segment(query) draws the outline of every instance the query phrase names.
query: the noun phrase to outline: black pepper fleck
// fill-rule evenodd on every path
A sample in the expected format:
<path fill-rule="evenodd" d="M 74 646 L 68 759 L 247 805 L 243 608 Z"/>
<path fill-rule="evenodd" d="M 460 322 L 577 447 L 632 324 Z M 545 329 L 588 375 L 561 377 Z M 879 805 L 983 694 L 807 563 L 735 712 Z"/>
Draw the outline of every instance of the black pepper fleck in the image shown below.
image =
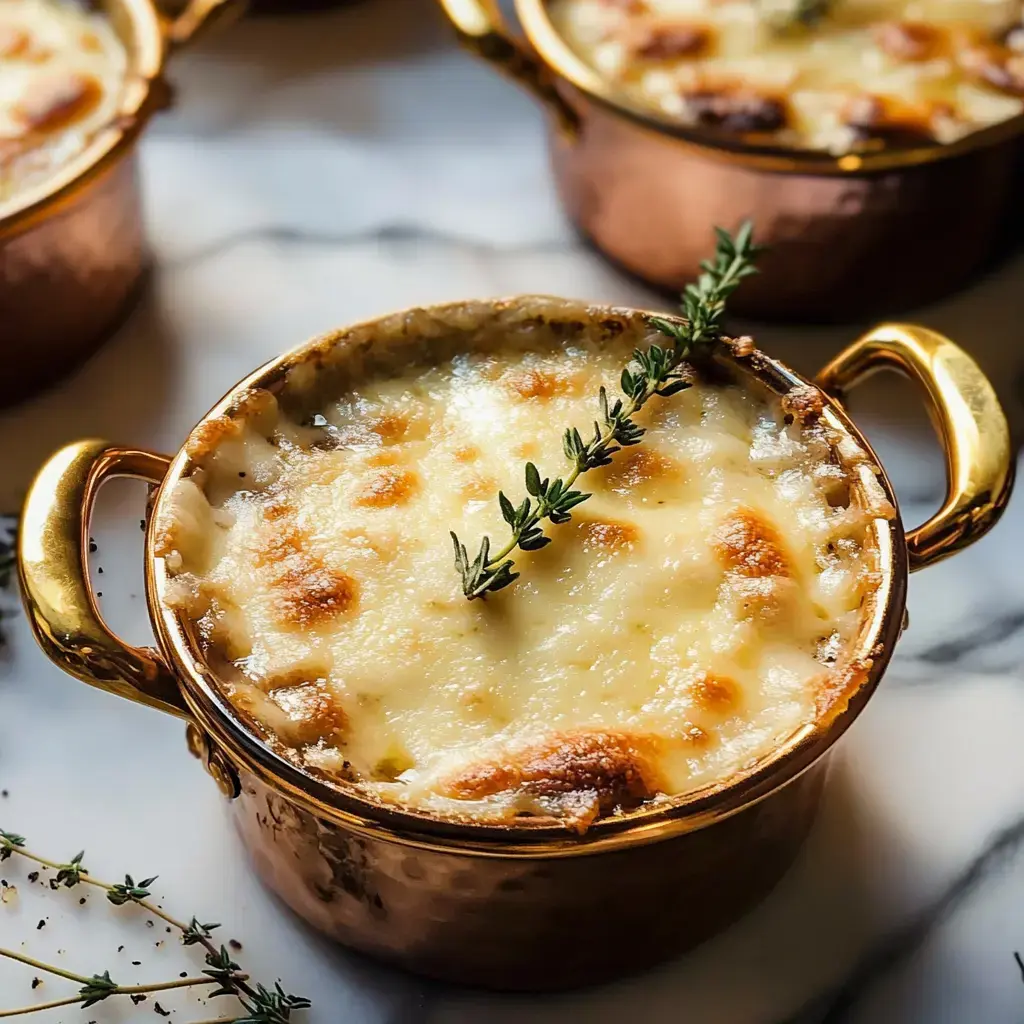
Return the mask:
<path fill-rule="evenodd" d="M 40 920 L 37 925 L 37 930 L 40 930 L 45 927 L 46 922 L 44 921 L 46 920 Z"/>
<path fill-rule="evenodd" d="M 133 966 L 141 966 L 141 961 L 133 961 L 131 962 Z"/>
<path fill-rule="evenodd" d="M 102 567 L 98 567 L 97 571 L 99 575 L 100 574 L 103 574 L 104 571 Z"/>
<path fill-rule="evenodd" d="M 39 871 L 34 871 L 29 873 L 27 877 L 30 882 L 35 883 L 39 878 Z"/>
<path fill-rule="evenodd" d="M 243 946 L 238 940 L 234 939 L 229 939 L 229 945 L 232 950 L 238 951 L 242 950 Z"/>
<path fill-rule="evenodd" d="M 80 898 L 79 903 L 81 905 L 85 905 L 87 901 L 85 897 L 81 897 L 83 898 Z"/>
<path fill-rule="evenodd" d="M 43 980 L 37 977 L 32 980 L 31 987 L 34 990 L 41 986 L 43 984 Z"/>
<path fill-rule="evenodd" d="M 98 549 L 97 545 L 93 538 L 90 537 L 89 542 L 89 553 L 96 553 Z"/>
<path fill-rule="evenodd" d="M 154 1011 L 161 1016 L 165 1017 L 169 1017 L 171 1015 L 170 1012 L 162 1008 L 158 1002 L 154 1004 Z"/>
<path fill-rule="evenodd" d="M 130 998 L 133 1004 L 137 1005 L 148 1000 L 146 994 L 131 994 Z"/>

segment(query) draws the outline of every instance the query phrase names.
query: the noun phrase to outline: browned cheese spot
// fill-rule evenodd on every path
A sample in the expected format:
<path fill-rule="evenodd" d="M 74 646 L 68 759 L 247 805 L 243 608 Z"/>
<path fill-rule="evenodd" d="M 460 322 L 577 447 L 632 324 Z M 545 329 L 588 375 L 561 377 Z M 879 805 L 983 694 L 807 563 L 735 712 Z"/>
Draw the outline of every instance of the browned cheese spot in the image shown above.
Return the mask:
<path fill-rule="evenodd" d="M 689 57 L 696 57 L 705 53 L 711 40 L 711 30 L 705 25 L 682 23 L 662 23 L 638 26 L 630 47 L 634 55 L 639 58 L 652 61 L 663 61 Z"/>
<path fill-rule="evenodd" d="M 456 461 L 462 463 L 467 463 L 475 461 L 480 457 L 480 450 L 476 446 L 470 445 L 457 447 L 453 452 L 453 456 Z"/>
<path fill-rule="evenodd" d="M 350 575 L 324 564 L 320 558 L 308 550 L 309 539 L 289 516 L 290 510 L 285 503 L 268 503 L 264 508 L 264 529 L 260 531 L 254 561 L 256 566 L 267 570 L 270 583 L 274 591 L 274 613 L 280 622 L 306 627 L 318 624 L 343 613 L 351 612 L 358 604 L 358 584 Z"/>
<path fill-rule="evenodd" d="M 614 731 L 581 731 L 561 734 L 500 761 L 487 762 L 468 768 L 448 782 L 447 790 L 450 795 L 463 799 L 481 799 L 503 792 L 524 791 L 541 796 L 555 796 L 574 793 L 594 794 L 602 814 L 619 808 L 632 809 L 663 790 L 663 784 L 650 756 L 651 741 Z"/>
<path fill-rule="evenodd" d="M 714 713 L 722 713 L 734 710 L 740 703 L 742 692 L 739 683 L 728 677 L 709 672 L 705 672 L 689 686 L 689 692 L 695 706 L 704 711 Z"/>
<path fill-rule="evenodd" d="M 17 26 L 0 24 L 0 59 L 13 59 L 23 56 L 30 48 L 32 41 L 28 32 Z"/>
<path fill-rule="evenodd" d="M 720 561 L 730 571 L 747 578 L 780 577 L 792 578 L 795 574 L 781 538 L 773 525 L 761 514 L 751 509 L 741 508 L 733 512 L 722 521 L 712 539 L 715 552 Z"/>
<path fill-rule="evenodd" d="M 915 104 L 902 103 L 891 97 L 880 97 L 867 94 L 852 96 L 846 103 L 842 113 L 843 122 L 856 131 L 862 140 L 876 139 L 885 144 L 895 146 L 911 146 L 929 142 L 934 136 L 933 122 L 940 118 L 953 116 L 954 112 L 950 105 L 935 101 L 928 101 Z"/>
<path fill-rule="evenodd" d="M 389 508 L 407 503 L 417 491 L 419 483 L 417 475 L 412 471 L 393 468 L 383 468 L 371 477 L 356 496 L 355 503 L 358 507 L 375 508 Z"/>
<path fill-rule="evenodd" d="M 650 448 L 641 446 L 620 453 L 604 471 L 604 479 L 609 488 L 622 494 L 647 485 L 653 485 L 682 478 L 682 466 L 677 461 Z"/>
<path fill-rule="evenodd" d="M 241 436 L 244 427 L 239 422 L 229 417 L 222 416 L 203 421 L 193 430 L 188 439 L 185 446 L 186 451 L 190 458 L 197 461 L 212 453 L 224 442 Z"/>
<path fill-rule="evenodd" d="M 938 27 L 927 23 L 894 21 L 876 24 L 872 29 L 872 35 L 877 46 L 888 55 L 898 60 L 912 62 L 928 60 L 937 54 L 943 46 L 944 38 Z"/>
<path fill-rule="evenodd" d="M 701 126 L 721 129 L 730 133 L 743 134 L 772 133 L 784 128 L 790 119 L 786 102 L 781 98 L 756 92 L 748 87 L 728 87 L 717 89 L 702 89 L 683 95 L 687 110 L 696 123 Z"/>
<path fill-rule="evenodd" d="M 348 724 L 347 717 L 336 696 L 325 680 L 315 680 L 273 690 L 270 697 L 286 714 L 290 720 L 288 740 L 292 746 L 313 745 L 325 739 L 335 744 L 341 741 Z"/>
<path fill-rule="evenodd" d="M 631 550 L 640 540 L 640 531 L 635 525 L 627 522 L 593 518 L 579 518 L 577 528 L 583 550 L 588 553 L 599 552 L 617 553 Z"/>
<path fill-rule="evenodd" d="M 83 51 L 93 53 L 97 53 L 101 51 L 102 47 L 101 41 L 95 33 L 87 31 L 81 34 L 80 39 L 80 45 Z"/>
<path fill-rule="evenodd" d="M 63 128 L 87 116 L 99 103 L 102 98 L 102 87 L 97 80 L 89 76 L 66 73 L 52 76 L 39 83 L 31 93 L 23 98 L 13 111 L 14 116 L 29 130 L 39 133 L 49 133 Z"/>
<path fill-rule="evenodd" d="M 370 430 L 380 438 L 384 444 L 393 444 L 401 441 L 406 438 L 410 425 L 409 418 L 403 414 L 393 413 L 384 413 L 370 423 Z"/>
<path fill-rule="evenodd" d="M 817 388 L 808 385 L 795 387 L 781 398 L 781 405 L 784 413 L 804 425 L 809 425 L 815 423 L 819 420 L 824 409 L 825 403 L 823 396 Z"/>
<path fill-rule="evenodd" d="M 545 400 L 555 397 L 573 394 L 576 390 L 576 383 L 572 377 L 564 374 L 533 368 L 526 369 L 511 369 L 502 374 L 501 382 L 512 395 L 522 400 Z"/>

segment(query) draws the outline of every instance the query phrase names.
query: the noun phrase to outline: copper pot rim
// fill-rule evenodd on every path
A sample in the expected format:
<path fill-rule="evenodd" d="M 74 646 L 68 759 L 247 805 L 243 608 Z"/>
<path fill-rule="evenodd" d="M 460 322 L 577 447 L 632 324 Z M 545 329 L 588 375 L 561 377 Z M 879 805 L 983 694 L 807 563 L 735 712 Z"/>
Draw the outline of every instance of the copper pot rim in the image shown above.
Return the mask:
<path fill-rule="evenodd" d="M 456 848 L 479 855 L 554 857 L 618 849 L 700 829 L 737 813 L 767 797 L 816 763 L 852 724 L 874 692 L 886 668 L 902 628 L 906 597 L 908 562 L 905 534 L 898 512 L 891 519 L 876 518 L 872 525 L 881 576 L 850 658 L 868 667 L 841 699 L 778 744 L 772 753 L 724 781 L 644 807 L 628 814 L 596 821 L 580 836 L 556 821 L 541 819 L 537 824 L 505 824 L 452 819 L 391 805 L 360 792 L 354 785 L 334 782 L 292 762 L 264 741 L 225 697 L 195 640 L 186 617 L 163 601 L 168 577 L 163 561 L 156 553 L 155 530 L 147 530 L 145 557 L 148 605 L 159 645 L 195 721 L 231 759 L 299 805 L 364 835 L 381 835 L 414 846 Z M 824 419 L 833 430 L 852 440 L 867 458 L 856 468 L 878 482 L 894 509 L 898 507 L 890 480 L 868 441 L 833 397 L 779 361 L 758 353 L 756 360 L 725 359 L 781 397 L 795 388 L 812 388 L 824 399 Z M 253 389 L 279 386 L 288 372 L 358 330 L 372 328 L 393 317 L 418 312 L 439 314 L 470 305 L 461 301 L 407 310 L 322 334 L 268 362 L 233 386 L 198 423 L 234 412 L 243 396 Z M 183 447 L 175 456 L 153 500 L 150 523 L 157 520 L 174 483 L 189 473 L 192 463 Z M 649 316 L 649 311 L 580 302 L 589 315 Z M 478 302 L 493 313 L 526 302 L 551 299 L 540 295 Z"/>
<path fill-rule="evenodd" d="M 821 151 L 793 149 L 775 145 L 746 142 L 725 136 L 718 137 L 709 129 L 694 129 L 633 100 L 584 62 L 570 47 L 553 25 L 547 11 L 548 0 L 514 0 L 516 13 L 529 42 L 549 72 L 604 108 L 625 118 L 641 127 L 667 137 L 711 159 L 774 173 L 819 176 L 860 176 L 939 163 L 1001 144 L 1024 135 L 1024 112 L 951 142 L 857 154 L 832 155 Z"/>

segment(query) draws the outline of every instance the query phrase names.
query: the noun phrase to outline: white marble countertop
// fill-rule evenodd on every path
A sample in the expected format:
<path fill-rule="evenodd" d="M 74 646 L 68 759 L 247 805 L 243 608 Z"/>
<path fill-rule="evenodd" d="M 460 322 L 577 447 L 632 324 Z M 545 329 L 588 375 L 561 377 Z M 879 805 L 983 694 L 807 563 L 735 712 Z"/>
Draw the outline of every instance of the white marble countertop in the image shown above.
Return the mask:
<path fill-rule="evenodd" d="M 379 967 L 319 940 L 262 890 L 248 871 L 212 783 L 185 751 L 181 724 L 78 684 L 45 662 L 18 615 L 6 621 L 9 642 L 0 677 L 0 827 L 25 834 L 40 851 L 65 859 L 84 846 L 96 875 L 156 874 L 169 911 L 219 920 L 243 942 L 246 967 L 314 1000 L 310 1024 L 619 1021 L 725 1024 L 1000 1024 L 1024 1020 L 1024 988 L 1012 954 L 1024 945 L 1024 572 L 1024 499 L 1018 499 L 997 531 L 969 551 L 911 581 L 911 627 L 876 698 L 841 746 L 820 820 L 796 867 L 766 901 L 732 929 L 690 955 L 635 980 L 561 997 L 513 998 L 454 991 Z M 87 435 L 174 451 L 197 418 L 247 370 L 316 331 L 421 302 L 533 291 L 643 305 L 662 301 L 616 273 L 578 242 L 562 217 L 549 182 L 540 115 L 527 98 L 458 51 L 428 0 L 373 0 L 352 11 L 238 25 L 178 63 L 179 108 L 154 126 L 142 148 L 148 220 L 156 262 L 151 288 L 126 328 L 78 374 L 50 394 L 0 417 L 0 509 L 15 509 L 33 468 L 58 444 Z M 20 893 L 0 908 L 0 945 L 19 946 L 88 974 L 110 968 L 118 978 L 163 979 L 198 965 L 133 914 L 26 883 L 24 867 L 8 861 L 0 872 Z M 1019 424 L 1024 258 L 960 294 L 915 316 L 968 346 L 994 378 Z M 897 482 L 908 523 L 923 518 L 939 499 L 942 481 L 936 446 L 915 400 L 901 385 L 879 384 L 857 404 Z M 141 642 L 148 635 L 139 568 L 141 489 L 115 483 L 104 497 L 94 532 L 104 609 L 114 625 Z M 811 372 L 856 331 L 850 328 L 788 330 L 758 330 L 761 345 Z M 33 994 L 29 969 L 0 962 L 0 1009 L 68 993 L 55 978 Z M 109 1005 L 52 1013 L 47 1022 L 157 1020 L 151 1005 Z M 162 1002 L 182 1022 L 217 1015 L 182 998 Z"/>

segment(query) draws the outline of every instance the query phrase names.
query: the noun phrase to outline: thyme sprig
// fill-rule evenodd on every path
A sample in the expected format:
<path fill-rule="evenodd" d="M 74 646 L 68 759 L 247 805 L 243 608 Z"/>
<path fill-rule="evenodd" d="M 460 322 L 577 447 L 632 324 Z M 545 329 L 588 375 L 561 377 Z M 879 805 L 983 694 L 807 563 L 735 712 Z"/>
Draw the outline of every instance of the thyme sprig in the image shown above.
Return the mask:
<path fill-rule="evenodd" d="M 220 924 L 201 924 L 194 916 L 188 924 L 177 920 L 149 900 L 156 875 L 137 882 L 127 874 L 124 883 L 108 883 L 92 877 L 84 865 L 84 851 L 62 864 L 35 854 L 26 848 L 26 839 L 19 834 L 0 830 L 0 863 L 17 855 L 55 873 L 49 882 L 51 889 L 70 888 L 85 884 L 103 890 L 109 903 L 115 906 L 134 904 L 162 920 L 180 933 L 183 946 L 198 945 L 203 946 L 205 969 L 199 976 L 141 985 L 121 985 L 111 977 L 109 970 L 89 976 L 81 975 L 0 947 L 0 956 L 72 982 L 79 986 L 74 995 L 58 1000 L 10 1010 L 0 1010 L 0 1018 L 25 1015 L 59 1007 L 77 1005 L 84 1009 L 114 997 L 137 997 L 153 993 L 190 988 L 210 988 L 209 997 L 234 996 L 244 1013 L 218 1019 L 218 1024 L 292 1024 L 294 1011 L 310 1008 L 311 1003 L 304 998 L 286 993 L 278 983 L 272 988 L 252 982 L 224 945 L 216 946 L 211 934 Z"/>
<path fill-rule="evenodd" d="M 450 533 L 454 549 L 455 563 L 466 599 L 473 600 L 504 589 L 520 577 L 510 556 L 514 550 L 537 551 L 551 542 L 540 526 L 545 519 L 556 525 L 570 522 L 572 510 L 592 495 L 573 488 L 580 475 L 611 463 L 615 453 L 640 443 L 646 431 L 632 417 L 654 396 L 667 398 L 691 387 L 685 363 L 700 346 L 708 346 L 719 339 L 726 302 L 742 281 L 756 272 L 753 261 L 760 248 L 754 245 L 752 223 L 745 222 L 734 237 L 721 228 L 716 229 L 717 241 L 715 259 L 701 262 L 702 272 L 695 283 L 687 285 L 682 296 L 683 321 L 649 317 L 650 325 L 671 340 L 671 346 L 653 343 L 645 350 L 637 349 L 619 378 L 623 397 L 610 401 L 605 387 L 599 390 L 599 417 L 594 423 L 593 437 L 587 441 L 576 427 L 564 430 L 563 451 L 572 468 L 567 477 L 543 478 L 535 464 L 528 462 L 525 467 L 526 496 L 517 507 L 502 491 L 497 495 L 501 513 L 512 534 L 503 548 L 492 554 L 490 536 L 484 536 L 473 559 L 454 531 Z"/>

